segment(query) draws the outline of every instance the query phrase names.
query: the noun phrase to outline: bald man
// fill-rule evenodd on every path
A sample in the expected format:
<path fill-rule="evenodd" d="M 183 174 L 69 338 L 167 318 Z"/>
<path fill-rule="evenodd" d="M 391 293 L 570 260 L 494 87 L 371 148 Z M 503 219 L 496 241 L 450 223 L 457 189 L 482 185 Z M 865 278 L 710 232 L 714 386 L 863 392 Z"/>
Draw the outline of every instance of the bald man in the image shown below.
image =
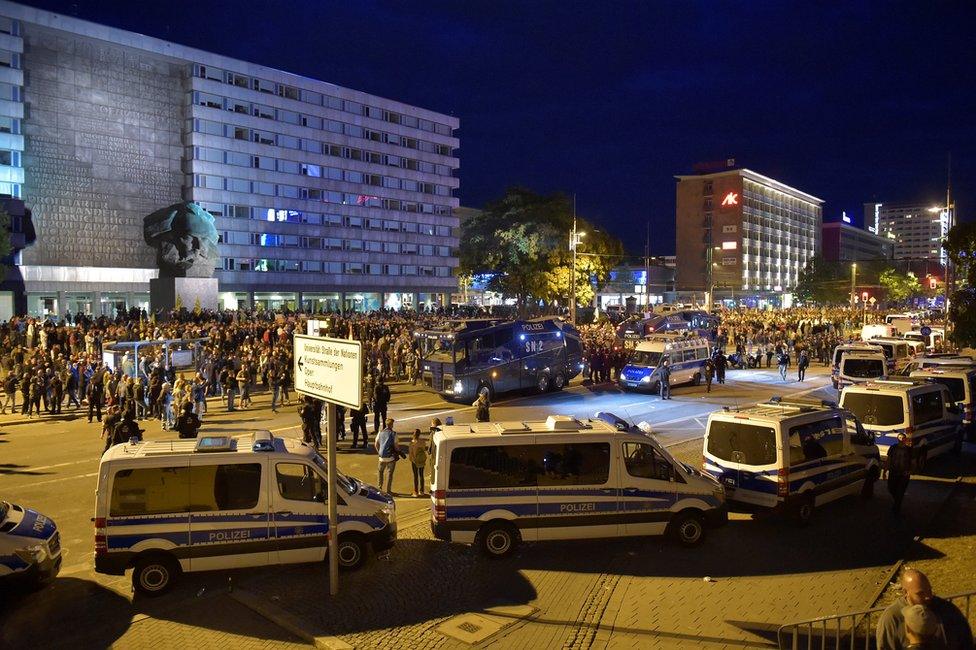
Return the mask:
<path fill-rule="evenodd" d="M 906 567 L 901 573 L 900 582 L 903 596 L 891 604 L 882 614 L 877 624 L 876 637 L 878 650 L 902 650 L 913 647 L 908 638 L 903 610 L 911 606 L 922 605 L 934 616 L 932 640 L 938 647 L 950 650 L 971 650 L 973 646 L 973 636 L 966 618 L 954 604 L 934 595 L 928 579 L 922 572 Z"/>

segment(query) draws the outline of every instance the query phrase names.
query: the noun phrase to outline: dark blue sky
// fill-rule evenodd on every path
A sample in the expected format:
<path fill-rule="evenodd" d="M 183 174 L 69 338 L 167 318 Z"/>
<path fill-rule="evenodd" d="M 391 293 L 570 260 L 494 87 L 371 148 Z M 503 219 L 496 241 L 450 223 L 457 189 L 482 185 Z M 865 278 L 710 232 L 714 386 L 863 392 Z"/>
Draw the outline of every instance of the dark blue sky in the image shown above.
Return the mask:
<path fill-rule="evenodd" d="M 646 222 L 652 223 L 652 254 L 674 252 L 674 174 L 690 172 L 693 163 L 735 157 L 738 163 L 827 200 L 824 217 L 837 219 L 842 209 L 860 216 L 865 201 L 944 201 L 947 152 L 952 151 L 954 188 L 960 219 L 971 219 L 976 201 L 976 2 L 955 2 L 680 2 L 459 0 L 455 2 L 280 0 L 157 1 L 30 0 L 27 4 L 252 61 L 451 114 L 460 117 L 461 204 L 479 207 L 515 183 L 541 191 L 577 192 L 579 213 L 618 234 L 632 251 L 642 252 Z"/>

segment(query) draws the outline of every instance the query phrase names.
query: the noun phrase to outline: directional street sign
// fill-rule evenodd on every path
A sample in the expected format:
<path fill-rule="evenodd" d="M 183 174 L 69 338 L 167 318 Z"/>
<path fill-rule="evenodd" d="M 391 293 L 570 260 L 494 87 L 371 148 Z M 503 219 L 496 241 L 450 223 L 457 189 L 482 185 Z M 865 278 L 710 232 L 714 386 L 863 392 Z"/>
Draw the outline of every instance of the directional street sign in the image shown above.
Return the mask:
<path fill-rule="evenodd" d="M 294 338 L 295 388 L 298 392 L 315 397 L 324 401 L 358 409 L 362 402 L 361 390 L 362 386 L 362 347 L 360 342 L 340 339 L 325 338 L 296 334 Z"/>

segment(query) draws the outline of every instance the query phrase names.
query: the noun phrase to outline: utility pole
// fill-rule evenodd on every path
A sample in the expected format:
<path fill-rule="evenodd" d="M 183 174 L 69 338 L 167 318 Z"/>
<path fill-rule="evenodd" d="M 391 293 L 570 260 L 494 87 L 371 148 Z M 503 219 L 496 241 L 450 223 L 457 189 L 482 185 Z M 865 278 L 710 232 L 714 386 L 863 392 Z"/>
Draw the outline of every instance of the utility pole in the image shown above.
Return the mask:
<path fill-rule="evenodd" d="M 856 272 L 857 266 L 856 262 L 851 264 L 851 283 L 850 304 L 851 308 L 854 308 L 856 299 Z"/>
<path fill-rule="evenodd" d="M 644 288 L 645 296 L 645 311 L 647 312 L 651 311 L 651 307 L 649 290 L 650 284 L 649 280 L 650 260 L 650 256 L 649 252 L 650 248 L 649 244 L 650 240 L 650 221 L 648 221 L 646 225 L 645 258 L 644 257 L 645 267 L 645 284 Z"/>
<path fill-rule="evenodd" d="M 945 266 L 945 299 L 944 303 L 945 315 L 945 321 L 947 333 L 951 326 L 948 317 L 950 302 L 954 280 L 955 280 L 951 261 L 947 255 Z M 954 224 L 954 207 L 952 203 L 951 190 L 951 152 L 949 152 L 947 160 L 946 213 L 947 233 L 950 232 Z"/>
<path fill-rule="evenodd" d="M 576 323 L 576 288 L 575 284 L 576 264 L 577 232 L 576 201 L 576 195 L 574 192 L 573 199 L 573 226 L 570 241 L 570 247 L 572 251 L 572 257 L 569 294 L 570 303 L 570 320 L 574 326 Z"/>

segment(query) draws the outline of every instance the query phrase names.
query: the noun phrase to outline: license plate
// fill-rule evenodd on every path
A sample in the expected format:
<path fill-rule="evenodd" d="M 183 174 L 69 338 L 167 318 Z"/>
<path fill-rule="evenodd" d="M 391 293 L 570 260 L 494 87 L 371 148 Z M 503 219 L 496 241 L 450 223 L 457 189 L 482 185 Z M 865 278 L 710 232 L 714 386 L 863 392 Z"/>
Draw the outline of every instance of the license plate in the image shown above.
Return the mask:
<path fill-rule="evenodd" d="M 735 479 L 732 477 L 723 477 L 723 483 L 727 489 L 733 489 L 737 488 Z"/>

